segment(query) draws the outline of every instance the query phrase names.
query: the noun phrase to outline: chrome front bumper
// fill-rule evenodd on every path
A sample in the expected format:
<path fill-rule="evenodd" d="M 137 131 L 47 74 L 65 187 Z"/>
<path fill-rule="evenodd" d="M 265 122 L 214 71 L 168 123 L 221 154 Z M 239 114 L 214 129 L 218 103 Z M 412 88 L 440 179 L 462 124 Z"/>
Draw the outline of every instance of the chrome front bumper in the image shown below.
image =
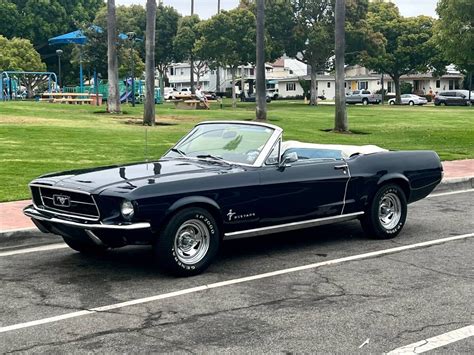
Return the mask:
<path fill-rule="evenodd" d="M 99 229 L 106 230 L 129 230 L 150 229 L 150 223 L 146 222 L 133 223 L 127 224 L 113 224 L 91 223 L 85 223 L 77 222 L 69 220 L 48 215 L 40 210 L 36 209 L 33 205 L 28 205 L 23 211 L 25 215 L 35 220 L 48 222 L 54 224 L 60 224 L 82 229 L 91 230 L 95 230 Z"/>

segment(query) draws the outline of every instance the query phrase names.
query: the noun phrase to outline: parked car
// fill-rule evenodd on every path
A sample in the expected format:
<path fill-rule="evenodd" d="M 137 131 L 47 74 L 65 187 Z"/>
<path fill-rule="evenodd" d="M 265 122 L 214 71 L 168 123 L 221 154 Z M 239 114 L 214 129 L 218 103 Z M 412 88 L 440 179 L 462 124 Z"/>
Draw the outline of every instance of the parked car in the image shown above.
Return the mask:
<path fill-rule="evenodd" d="M 171 100 L 175 99 L 175 95 L 179 92 L 173 87 L 165 87 L 164 90 L 164 99 L 167 100 Z"/>
<path fill-rule="evenodd" d="M 252 94 L 248 94 L 248 92 L 246 91 L 242 91 L 239 96 L 242 102 L 256 102 L 256 94 L 254 91 Z M 271 102 L 272 99 L 268 92 L 266 94 L 266 101 L 267 103 Z"/>
<path fill-rule="evenodd" d="M 424 105 L 428 103 L 428 101 L 426 98 L 418 96 L 419 95 L 409 94 L 405 94 L 401 95 L 401 104 L 404 105 L 411 105 L 409 106 L 418 105 Z M 392 98 L 388 100 L 388 102 L 391 106 L 396 104 L 396 98 Z"/>
<path fill-rule="evenodd" d="M 178 92 L 174 94 L 174 97 L 178 99 L 182 97 L 190 97 L 192 95 L 192 91 L 190 87 L 184 87 L 179 90 L 178 91 Z"/>
<path fill-rule="evenodd" d="M 273 100 L 275 100 L 279 98 L 279 89 L 275 88 L 276 89 L 267 89 L 267 96 L 269 97 Z"/>
<path fill-rule="evenodd" d="M 474 92 L 471 92 L 471 100 L 469 100 L 469 90 L 452 90 L 450 91 L 444 91 L 437 94 L 434 100 L 434 104 L 437 106 L 443 105 L 447 106 L 449 105 L 466 106 L 474 104 Z"/>
<path fill-rule="evenodd" d="M 382 96 L 379 94 L 372 93 L 371 91 L 365 90 L 355 90 L 355 91 L 347 93 L 346 96 L 346 103 L 351 104 L 362 103 L 363 105 L 374 104 L 379 104 L 382 100 Z"/>
<path fill-rule="evenodd" d="M 295 141 L 282 141 L 283 130 L 275 125 L 244 121 L 212 121 L 198 124 L 172 148 L 159 159 L 145 162 L 48 174 L 33 180 L 29 185 L 34 203 L 23 210 L 43 232 L 59 234 L 71 248 L 83 253 L 95 253 L 132 244 L 153 244 L 155 260 L 163 267 L 174 274 L 188 276 L 197 274 L 205 270 L 215 258 L 222 240 L 276 233 L 343 221 L 359 219 L 368 236 L 380 239 L 393 238 L 400 233 L 406 221 L 408 204 L 426 197 L 442 179 L 442 167 L 438 155 L 432 151 L 390 151 L 374 146 L 359 146 L 303 143 Z"/>
<path fill-rule="evenodd" d="M 204 91 L 204 94 L 207 100 L 217 100 L 218 97 L 217 96 L 215 92 L 210 91 L 206 91 L 205 93 Z"/>

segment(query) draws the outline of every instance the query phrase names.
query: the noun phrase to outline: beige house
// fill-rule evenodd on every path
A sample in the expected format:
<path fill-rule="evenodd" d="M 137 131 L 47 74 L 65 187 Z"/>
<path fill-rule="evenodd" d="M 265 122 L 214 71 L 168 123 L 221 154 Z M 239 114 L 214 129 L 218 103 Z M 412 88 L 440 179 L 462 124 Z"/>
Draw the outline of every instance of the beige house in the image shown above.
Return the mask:
<path fill-rule="evenodd" d="M 431 92 L 435 94 L 440 91 L 448 90 L 459 89 L 462 84 L 464 76 L 452 66 L 448 66 L 446 74 L 440 77 L 434 77 L 431 72 L 402 76 L 401 81 L 412 84 L 413 92 L 419 94 L 428 94 Z M 382 89 L 382 75 L 373 72 L 364 67 L 358 66 L 346 67 L 346 77 L 345 84 L 346 92 L 357 90 L 362 90 L 377 91 Z M 310 80 L 309 74 L 302 76 L 290 76 L 278 80 L 279 97 L 294 97 L 303 95 L 303 90 L 299 82 L 301 80 Z M 328 99 L 334 99 L 335 95 L 335 78 L 333 75 L 323 74 L 317 76 L 318 90 L 318 95 L 323 95 Z M 388 94 L 395 94 L 395 87 L 394 83 L 388 75 L 384 75 L 384 88 Z"/>

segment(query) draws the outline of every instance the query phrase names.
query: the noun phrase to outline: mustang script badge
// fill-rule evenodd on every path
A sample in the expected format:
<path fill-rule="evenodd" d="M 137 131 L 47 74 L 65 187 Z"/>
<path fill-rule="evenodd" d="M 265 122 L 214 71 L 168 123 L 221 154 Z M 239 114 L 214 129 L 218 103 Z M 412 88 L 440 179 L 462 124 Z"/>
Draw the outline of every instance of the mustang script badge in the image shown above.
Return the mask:
<path fill-rule="evenodd" d="M 70 207 L 70 198 L 69 196 L 61 195 L 53 195 L 53 203 L 55 206 L 64 207 Z"/>

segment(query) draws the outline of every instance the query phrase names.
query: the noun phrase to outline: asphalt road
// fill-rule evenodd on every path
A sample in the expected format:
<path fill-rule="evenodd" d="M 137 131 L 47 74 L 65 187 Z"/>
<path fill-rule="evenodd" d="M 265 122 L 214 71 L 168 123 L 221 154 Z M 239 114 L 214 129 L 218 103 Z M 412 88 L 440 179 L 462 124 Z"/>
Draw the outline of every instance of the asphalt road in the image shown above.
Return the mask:
<path fill-rule="evenodd" d="M 191 278 L 173 278 L 162 273 L 154 267 L 150 248 L 132 247 L 114 250 L 101 257 L 87 257 L 66 248 L 0 257 L 0 328 L 20 324 L 20 328 L 0 332 L 0 352 L 53 353 L 77 352 L 124 353 L 142 352 L 251 353 L 382 353 L 472 324 L 473 265 L 474 237 L 382 255 L 301 270 L 192 292 L 189 288 L 315 263 L 474 232 L 473 192 L 429 198 L 411 205 L 407 223 L 401 235 L 394 240 L 378 241 L 366 239 L 356 221 L 296 232 L 225 242 L 219 258 L 205 274 Z M 71 318 L 30 325 L 23 323 L 186 289 L 189 293 L 169 295 L 163 299 L 88 313 Z M 474 353 L 474 338 L 470 337 L 436 349 L 434 353 Z M 0 251 L 15 250 L 15 246 L 0 244 Z"/>

